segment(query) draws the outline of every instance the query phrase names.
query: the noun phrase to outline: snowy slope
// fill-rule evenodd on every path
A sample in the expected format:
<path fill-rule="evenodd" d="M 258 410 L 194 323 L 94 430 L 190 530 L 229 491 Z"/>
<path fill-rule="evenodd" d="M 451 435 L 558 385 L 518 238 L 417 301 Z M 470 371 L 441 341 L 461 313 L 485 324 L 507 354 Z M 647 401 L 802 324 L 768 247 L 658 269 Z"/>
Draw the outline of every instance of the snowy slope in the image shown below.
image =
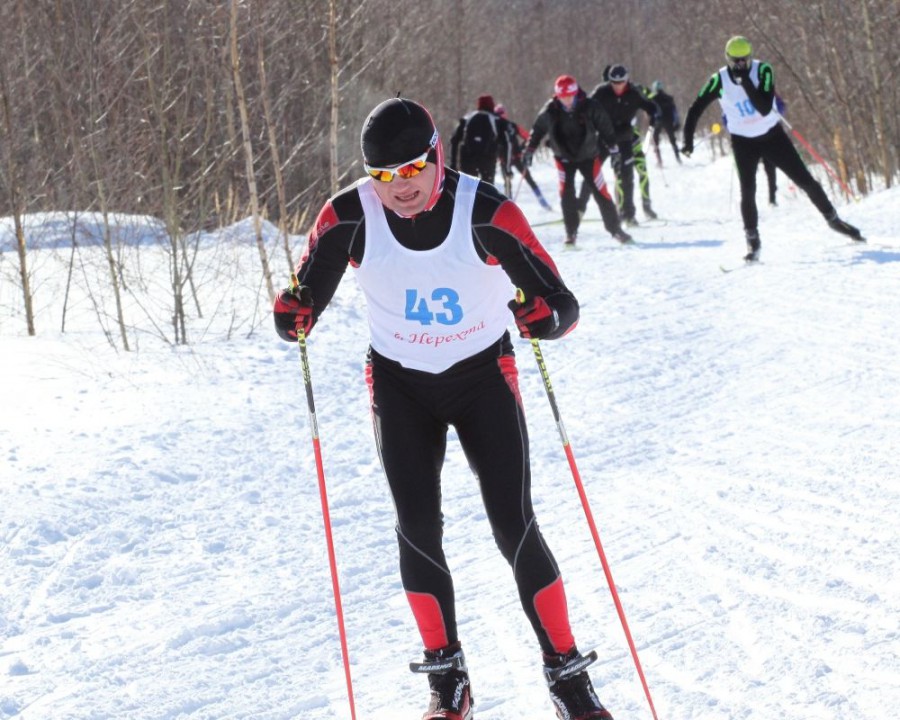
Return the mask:
<path fill-rule="evenodd" d="M 667 222 L 636 228 L 637 247 L 619 247 L 604 231 L 592 206 L 579 234 L 580 252 L 561 252 L 562 225 L 536 228 L 583 305 L 582 320 L 570 337 L 542 345 L 564 420 L 660 718 L 667 720 L 757 718 L 881 720 L 900 705 L 900 540 L 896 529 L 900 499 L 900 299 L 900 190 L 883 191 L 839 209 L 871 239 L 867 247 L 850 247 L 782 177 L 779 207 L 760 206 L 764 264 L 725 275 L 719 265 L 737 266 L 744 251 L 731 161 L 702 153 L 678 167 L 663 147 L 664 169 L 651 162 L 653 206 Z M 39 338 L 25 338 L 14 287 L 4 280 L 0 326 L 0 488 L 0 717 L 25 720 L 182 719 L 328 720 L 350 718 L 297 348 L 276 339 L 262 301 L 259 320 L 227 337 L 228 309 L 197 323 L 194 346 L 175 349 L 143 336 L 137 353 L 113 352 L 87 311 L 60 335 L 54 305 L 66 278 L 47 251 L 37 264 L 44 317 Z M 349 274 L 309 343 L 351 661 L 358 719 L 419 718 L 427 697 L 425 682 L 406 669 L 421 647 L 398 580 L 391 503 L 373 449 L 361 369 L 367 340 L 361 296 Z M 518 604 L 511 575 L 492 542 L 477 487 L 453 441 L 444 472 L 447 552 L 457 584 L 460 628 L 472 675 L 478 720 L 548 719 L 554 716 L 541 678 L 539 651 Z M 535 503 L 542 528 L 564 571 L 576 639 L 601 655 L 591 675 L 617 720 L 651 717 L 607 588 L 528 344 L 518 341 L 519 366 L 532 437 Z M 552 219 L 523 185 L 517 199 L 534 222 Z M 556 208 L 554 168 L 542 163 L 537 178 Z M 251 274 L 231 307 L 257 302 L 259 287 Z M 1 256 L 4 278 L 12 272 L 14 254 Z"/>

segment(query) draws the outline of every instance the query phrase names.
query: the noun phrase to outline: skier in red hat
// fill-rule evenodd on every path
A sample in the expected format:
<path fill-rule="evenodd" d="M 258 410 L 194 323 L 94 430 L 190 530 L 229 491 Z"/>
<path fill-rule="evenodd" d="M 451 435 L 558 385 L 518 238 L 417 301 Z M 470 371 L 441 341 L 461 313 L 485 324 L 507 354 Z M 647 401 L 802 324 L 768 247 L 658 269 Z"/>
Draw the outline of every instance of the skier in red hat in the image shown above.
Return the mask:
<path fill-rule="evenodd" d="M 560 75 L 554 85 L 554 95 L 540 110 L 533 124 L 523 157 L 526 167 L 530 166 L 534 153 L 545 138 L 553 154 L 559 177 L 559 191 L 566 236 L 565 245 L 571 247 L 575 245 L 580 220 L 575 189 L 575 173 L 580 173 L 589 185 L 592 194 L 599 207 L 605 228 L 618 241 L 624 243 L 632 242 L 631 236 L 622 229 L 616 207 L 601 171 L 602 162 L 608 154 L 617 153 L 618 148 L 609 116 L 596 102 L 588 98 L 572 75 Z"/>

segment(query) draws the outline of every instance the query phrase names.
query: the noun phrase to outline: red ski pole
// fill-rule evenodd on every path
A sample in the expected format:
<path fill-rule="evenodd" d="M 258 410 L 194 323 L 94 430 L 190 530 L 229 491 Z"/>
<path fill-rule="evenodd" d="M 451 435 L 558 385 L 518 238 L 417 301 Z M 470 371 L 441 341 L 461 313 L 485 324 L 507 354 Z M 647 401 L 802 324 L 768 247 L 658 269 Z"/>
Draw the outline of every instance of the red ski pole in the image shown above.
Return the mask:
<path fill-rule="evenodd" d="M 297 333 L 303 379 L 307 398 L 310 427 L 314 452 L 330 568 L 337 621 L 351 716 L 351 720 L 356 720 L 355 706 L 348 650 L 335 552 L 332 534 L 324 471 L 308 357 L 305 332 L 301 327 Z M 291 290 L 298 288 L 298 281 L 295 275 L 291 276 Z"/>
<path fill-rule="evenodd" d="M 632 657 L 654 720 L 658 718 L 652 698 L 627 621 L 600 538 L 564 425 L 559 411 L 549 374 L 538 340 L 533 338 L 530 341 L 563 446 L 592 536 Z M 521 303 L 525 301 L 524 292 L 517 290 L 517 300 Z"/>
<path fill-rule="evenodd" d="M 826 161 L 815 150 L 807 140 L 782 116 L 779 116 L 781 120 L 794 136 L 813 157 L 823 166 L 831 178 L 837 182 L 844 192 L 848 199 L 856 199 L 851 190 L 834 171 Z"/>

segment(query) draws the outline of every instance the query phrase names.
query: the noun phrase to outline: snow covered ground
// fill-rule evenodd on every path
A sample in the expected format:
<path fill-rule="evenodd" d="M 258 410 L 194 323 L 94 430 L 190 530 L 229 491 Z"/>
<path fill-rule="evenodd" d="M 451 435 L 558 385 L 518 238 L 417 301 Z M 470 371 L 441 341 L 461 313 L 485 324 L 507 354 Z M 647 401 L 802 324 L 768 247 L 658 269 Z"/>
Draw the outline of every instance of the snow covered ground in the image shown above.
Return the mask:
<path fill-rule="evenodd" d="M 859 248 L 832 232 L 782 175 L 779 207 L 769 208 L 759 191 L 764 264 L 724 275 L 718 267 L 739 265 L 744 249 L 731 159 L 712 160 L 704 147 L 679 167 L 664 144 L 662 170 L 650 161 L 654 207 L 666 221 L 634 229 L 638 247 L 619 247 L 603 230 L 593 205 L 579 234 L 579 252 L 561 252 L 562 225 L 536 228 L 584 307 L 578 329 L 564 340 L 541 346 L 660 720 L 765 718 L 882 720 L 900 708 L 900 331 L 900 188 L 879 192 L 839 210 L 871 239 Z M 0 259 L 0 489 L 0 717 L 26 720 L 177 719 L 330 720 L 350 717 L 297 347 L 276 338 L 260 290 L 246 231 L 228 276 L 200 287 L 208 311 L 191 327 L 192 346 L 173 348 L 144 333 L 137 352 L 112 351 L 87 301 L 72 307 L 64 335 L 58 332 L 67 254 L 59 249 L 33 252 L 40 336 L 26 338 L 8 242 Z M 367 338 L 361 297 L 350 274 L 310 341 L 310 355 L 359 719 L 419 718 L 426 700 L 426 682 L 406 669 L 421 647 L 398 580 L 391 503 L 373 450 L 362 367 Z M 453 441 L 444 472 L 447 555 L 456 575 L 461 636 L 469 659 L 478 720 L 550 719 L 553 714 L 541 676 L 539 650 L 518 604 L 511 574 L 493 545 L 477 487 Z M 528 343 L 517 341 L 522 388 L 532 435 L 535 503 L 542 528 L 564 571 L 576 639 L 601 657 L 591 672 L 600 695 L 618 720 L 651 718 L 590 536 Z M 552 219 L 523 185 L 517 198 L 534 223 Z M 558 209 L 553 168 L 545 162 L 535 170 L 545 193 Z M 147 245 L 140 247 L 144 273 L 165 272 L 165 259 Z M 252 319 L 228 332 L 235 317 Z"/>

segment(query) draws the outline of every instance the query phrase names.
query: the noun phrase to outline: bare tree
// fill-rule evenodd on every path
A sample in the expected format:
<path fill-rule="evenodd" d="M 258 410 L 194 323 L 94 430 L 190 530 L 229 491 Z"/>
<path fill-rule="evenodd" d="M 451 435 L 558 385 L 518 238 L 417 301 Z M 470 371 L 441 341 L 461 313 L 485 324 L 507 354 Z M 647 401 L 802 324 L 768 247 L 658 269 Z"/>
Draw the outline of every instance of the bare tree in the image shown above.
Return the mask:
<path fill-rule="evenodd" d="M 240 72 L 240 56 L 238 46 L 238 10 L 239 0 L 232 0 L 230 29 L 231 65 L 238 109 L 240 115 L 244 154 L 251 211 L 258 250 L 263 273 L 270 300 L 274 300 L 275 294 L 261 224 L 259 200 L 255 176 L 253 151 L 251 139 L 247 101 Z"/>
<path fill-rule="evenodd" d="M 93 282 L 97 311 L 119 346 L 132 347 L 139 336 L 129 315 L 135 305 L 142 307 L 159 335 L 170 322 L 174 343 L 187 343 L 188 317 L 205 315 L 198 296 L 203 283 L 222 282 L 209 267 L 197 267 L 202 231 L 251 218 L 261 270 L 252 282 L 274 294 L 263 220 L 277 223 L 286 262 L 293 266 L 292 235 L 306 231 L 314 209 L 360 169 L 359 134 L 362 121 L 375 104 L 399 93 L 427 104 L 446 142 L 459 117 L 481 93 L 491 93 L 526 127 L 550 94 L 555 76 L 570 72 L 588 89 L 598 82 L 604 65 L 623 61 L 639 83 L 662 79 L 681 107 L 688 105 L 709 74 L 724 63 L 722 48 L 731 34 L 749 35 L 760 58 L 773 62 L 779 91 L 788 103 L 790 121 L 863 192 L 893 184 L 900 176 L 900 85 L 894 82 L 900 58 L 890 51 L 900 31 L 898 0 L 760 0 L 633 3 L 626 8 L 612 0 L 554 3 L 543 0 L 456 0 L 444 3 L 398 3 L 392 0 L 128 0 L 116 3 L 86 3 L 81 0 L 11 0 L 0 4 L 0 69 L 3 97 L 0 155 L 0 188 L 15 225 L 19 250 L 16 279 L 28 299 L 43 281 L 30 256 L 27 213 L 54 210 L 99 211 L 109 219 L 102 264 L 102 294 L 92 265 L 72 282 Z M 112 226 L 118 212 L 158 217 L 165 225 L 169 286 L 144 297 L 140 274 Z M 32 302 L 23 301 L 29 333 L 38 322 Z M 87 248 L 74 248 L 72 262 L 87 256 Z"/>
<path fill-rule="evenodd" d="M 25 210 L 20 177 L 20 170 L 13 151 L 15 146 L 12 113 L 10 101 L 10 90 L 4 65 L 0 62 L 0 99 L 2 106 L 4 134 L 8 148 L 6 152 L 6 182 L 9 198 L 9 210 L 13 216 L 19 267 L 19 273 L 25 310 L 27 331 L 30 336 L 35 336 L 35 322 L 34 311 L 27 260 L 26 240 L 23 219 Z"/>
<path fill-rule="evenodd" d="M 884 69 L 883 58 L 877 51 L 871 11 L 868 2 L 861 0 L 860 4 L 863 20 L 866 60 L 872 82 L 872 94 L 874 105 L 873 119 L 875 124 L 876 147 L 875 153 L 880 163 L 882 177 L 887 188 L 891 186 L 897 169 L 896 142 L 894 146 L 894 157 L 892 158 L 885 99 L 889 90 L 886 86 L 896 84 L 886 82 L 887 78 L 882 76 Z M 900 12 L 895 2 L 895 11 Z"/>
<path fill-rule="evenodd" d="M 339 78 L 339 60 L 337 48 L 337 35 L 338 31 L 337 22 L 336 0 L 328 0 L 329 13 L 328 26 L 328 52 L 330 73 L 329 82 L 331 102 L 329 142 L 330 146 L 330 166 L 331 192 L 336 193 L 339 187 L 338 148 L 338 130 L 340 102 L 338 78 Z"/>
<path fill-rule="evenodd" d="M 294 263 L 290 244 L 288 224 L 289 218 L 282 162 L 280 157 L 279 140 L 276 127 L 276 120 L 274 116 L 269 95 L 269 86 L 266 69 L 266 54 L 263 40 L 262 21 L 258 12 L 258 3 L 254 2 L 252 6 L 254 13 L 253 24 L 257 49 L 257 70 L 259 74 L 260 98 L 263 110 L 276 189 L 278 208 L 278 226 L 289 268 L 293 269 Z"/>

